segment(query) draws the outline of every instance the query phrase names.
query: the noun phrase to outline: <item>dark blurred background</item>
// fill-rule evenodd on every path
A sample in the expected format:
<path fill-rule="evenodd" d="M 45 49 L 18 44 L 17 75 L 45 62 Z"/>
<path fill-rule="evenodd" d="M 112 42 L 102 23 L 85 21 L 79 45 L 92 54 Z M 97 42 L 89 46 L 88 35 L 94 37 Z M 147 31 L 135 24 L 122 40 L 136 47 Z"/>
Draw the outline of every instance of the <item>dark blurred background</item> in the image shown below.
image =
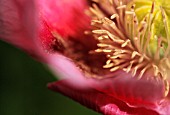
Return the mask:
<path fill-rule="evenodd" d="M 63 96 L 60 94 L 51 91 L 47 89 L 46 84 L 47 86 L 47 83 L 55 81 L 56 79 L 50 72 L 43 64 L 39 63 L 31 58 L 29 56 L 18 49 L 4 42 L 0 41 L 0 115 L 100 115 L 82 106 L 68 98 Z"/>

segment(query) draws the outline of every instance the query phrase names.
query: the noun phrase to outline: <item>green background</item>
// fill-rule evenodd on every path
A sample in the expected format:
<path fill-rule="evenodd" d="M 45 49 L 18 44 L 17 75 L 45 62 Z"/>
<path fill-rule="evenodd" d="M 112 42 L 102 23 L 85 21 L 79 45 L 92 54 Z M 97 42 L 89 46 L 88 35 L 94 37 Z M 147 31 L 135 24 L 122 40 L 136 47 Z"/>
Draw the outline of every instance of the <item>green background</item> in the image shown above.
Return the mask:
<path fill-rule="evenodd" d="M 52 82 L 56 80 L 55 78 L 43 64 L 39 63 L 31 58 L 29 56 L 18 49 L 4 42 L 0 41 L 0 115 L 98 115 L 100 114 L 94 112 L 91 110 L 84 107 L 68 98 L 63 96 L 60 94 L 51 91 L 47 89 L 46 85 L 48 84 L 46 83 Z"/>

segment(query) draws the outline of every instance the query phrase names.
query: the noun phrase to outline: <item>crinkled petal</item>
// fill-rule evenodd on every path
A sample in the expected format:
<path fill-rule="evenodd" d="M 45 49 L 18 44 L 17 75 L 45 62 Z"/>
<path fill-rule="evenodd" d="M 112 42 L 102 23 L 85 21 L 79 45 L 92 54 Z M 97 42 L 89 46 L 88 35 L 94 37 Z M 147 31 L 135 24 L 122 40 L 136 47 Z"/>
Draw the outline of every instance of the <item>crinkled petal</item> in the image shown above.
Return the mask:
<path fill-rule="evenodd" d="M 92 83 L 91 86 L 100 91 L 106 93 L 123 101 L 126 102 L 132 106 L 138 106 L 149 108 L 149 107 L 152 108 L 156 106 L 161 100 L 163 97 L 164 99 L 164 93 L 165 89 L 163 80 L 159 78 L 156 78 L 148 74 L 142 78 L 138 80 L 136 77 L 132 77 L 132 75 L 123 71 L 117 71 L 112 74 L 112 77 L 100 80 L 97 82 Z"/>
<path fill-rule="evenodd" d="M 152 77 L 154 76 L 148 76 L 151 74 L 147 74 L 147 77 L 143 77 L 143 78 L 139 80 L 135 77 L 132 77 L 131 74 L 120 70 L 111 74 L 109 78 L 105 78 L 100 80 L 90 78 L 90 79 L 81 72 L 79 68 L 75 66 L 75 65 L 72 61 L 65 57 L 60 55 L 55 55 L 50 61 L 51 61 L 49 66 L 51 67 L 54 72 L 60 73 L 60 77 L 61 76 L 65 78 L 69 78 L 73 85 L 75 85 L 78 87 L 82 86 L 85 87 L 90 87 L 95 89 L 99 91 L 123 101 L 128 103 L 129 105 L 134 106 L 150 108 L 154 108 L 164 97 L 164 92 L 165 86 L 164 88 L 164 83 L 161 79 L 157 78 Z"/>
<path fill-rule="evenodd" d="M 62 81 L 51 83 L 48 86 L 51 90 L 59 92 L 71 98 L 76 101 L 77 101 L 81 104 L 98 112 L 102 113 L 105 115 L 129 115 L 133 114 L 138 115 L 158 115 L 158 113 L 152 110 L 150 110 L 148 109 L 135 107 L 135 108 L 129 106 L 125 103 L 120 100 L 117 99 L 104 93 L 99 91 L 92 88 L 87 88 L 85 89 L 72 84 L 72 82 L 70 85 L 70 81 L 66 80 L 62 80 Z"/>
<path fill-rule="evenodd" d="M 112 77 L 100 80 L 86 78 L 82 72 L 75 65 L 72 61 L 65 57 L 61 55 L 54 55 L 58 58 L 50 59 L 52 64 L 48 65 L 54 70 L 54 72 L 60 73 L 59 75 L 69 80 L 69 82 L 64 82 L 64 86 L 61 85 L 62 88 L 60 90 L 58 83 L 51 84 L 50 88 L 51 88 L 56 91 L 63 93 L 67 96 L 69 96 L 83 104 L 84 100 L 86 100 L 90 104 L 85 106 L 91 106 L 90 102 L 91 103 L 93 104 L 95 102 L 92 102 L 85 98 L 90 98 L 87 96 L 76 96 L 76 95 L 80 94 L 84 94 L 87 91 L 91 92 L 94 96 L 93 98 L 97 97 L 97 92 L 101 92 L 100 93 L 98 93 L 104 95 L 98 99 L 108 100 L 108 97 L 114 100 L 118 100 L 118 102 L 117 101 L 112 103 L 111 99 L 106 102 L 108 102 L 107 106 L 98 107 L 98 105 L 94 105 L 101 109 L 103 108 L 102 112 L 106 111 L 109 112 L 113 110 L 113 111 L 117 111 L 120 109 L 118 103 L 121 103 L 120 102 L 125 104 L 128 108 L 123 111 L 126 112 L 132 110 L 129 108 L 137 108 L 141 107 L 143 111 L 149 109 L 154 110 L 158 108 L 158 104 L 159 104 L 163 97 L 164 90 L 164 86 L 162 81 L 158 79 L 157 80 L 151 76 L 148 75 L 149 79 L 147 77 L 147 80 L 143 78 L 139 80 L 130 76 L 132 75 L 122 71 L 118 71 L 114 73 L 112 73 Z M 70 96 L 76 92 L 79 94 L 76 94 L 75 93 L 75 97 Z M 78 100 L 74 98 L 81 98 L 82 100 Z M 121 109 L 126 108 L 126 107 L 122 106 Z M 74 93 L 74 88 L 77 88 L 75 92 Z M 107 111 L 108 107 L 110 109 L 112 109 Z M 68 88 L 70 91 L 65 90 Z M 163 112 L 166 108 L 162 108 L 164 109 Z M 114 108 L 116 107 L 117 109 Z M 137 109 L 133 110 L 134 111 Z"/>

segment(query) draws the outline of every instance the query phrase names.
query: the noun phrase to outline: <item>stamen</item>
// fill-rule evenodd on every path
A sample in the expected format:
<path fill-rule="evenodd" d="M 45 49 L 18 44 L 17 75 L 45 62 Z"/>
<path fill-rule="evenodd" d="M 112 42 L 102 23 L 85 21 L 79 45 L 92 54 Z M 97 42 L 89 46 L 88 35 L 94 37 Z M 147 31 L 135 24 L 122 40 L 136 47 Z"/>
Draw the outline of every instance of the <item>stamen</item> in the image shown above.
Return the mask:
<path fill-rule="evenodd" d="M 121 64 L 110 69 L 111 72 L 113 72 L 119 69 L 121 69 L 127 66 L 129 64 L 127 63 L 123 64 Z"/>
<path fill-rule="evenodd" d="M 104 16 L 104 15 L 100 9 L 98 8 L 96 4 L 93 4 L 93 9 L 92 6 L 89 10 L 93 13 L 100 18 L 103 18 Z"/>
<path fill-rule="evenodd" d="M 143 30 L 142 33 L 141 42 L 140 49 L 143 49 L 144 44 L 144 40 L 146 33 L 148 24 L 147 23 L 145 19 L 146 19 L 146 16 L 145 18 L 141 23 L 142 25 Z"/>
<path fill-rule="evenodd" d="M 128 73 L 129 73 L 135 61 L 133 59 L 130 63 L 130 65 L 126 68 L 122 69 L 125 71 Z"/>
<path fill-rule="evenodd" d="M 161 59 L 160 58 L 160 55 L 159 57 L 160 54 L 159 55 L 160 51 L 161 46 L 162 38 L 158 38 L 158 40 L 157 51 L 156 51 L 154 59 L 157 60 Z M 156 34 L 155 37 L 156 38 L 157 38 Z"/>
<path fill-rule="evenodd" d="M 169 32 L 170 34 L 168 27 L 166 16 L 164 9 L 161 7 L 160 8 L 162 13 L 163 21 L 165 26 L 166 36 L 167 34 L 168 47 L 167 48 L 164 56 L 167 57 L 168 53 L 169 55 L 170 49 L 170 36 Z"/>
<path fill-rule="evenodd" d="M 108 47 L 112 45 L 100 43 L 96 45 L 99 47 Z"/>
<path fill-rule="evenodd" d="M 129 39 L 125 41 L 121 46 L 122 48 L 126 47 L 129 42 L 130 44 L 130 40 Z"/>
<path fill-rule="evenodd" d="M 124 24 L 122 23 L 124 18 L 123 15 L 124 15 L 124 11 L 126 7 L 126 5 L 123 5 L 123 3 L 122 0 L 119 1 L 119 5 L 117 6 L 118 9 L 117 9 L 119 13 L 119 16 L 120 18 L 119 19 L 120 19 L 121 24 Z M 118 7 L 120 7 L 118 8 Z M 120 9 L 119 9 L 120 8 Z"/>
<path fill-rule="evenodd" d="M 108 32 L 107 30 L 93 30 L 92 32 L 96 34 L 104 34 Z"/>
<path fill-rule="evenodd" d="M 117 10 L 122 9 L 126 8 L 126 5 L 123 5 L 116 8 L 119 9 Z"/>
<path fill-rule="evenodd" d="M 133 11 L 126 11 L 125 13 L 128 15 L 135 15 L 135 12 Z"/>
<path fill-rule="evenodd" d="M 114 64 L 112 63 L 108 64 L 107 64 L 102 67 L 104 68 L 110 68 L 114 66 Z"/>
<path fill-rule="evenodd" d="M 110 59 L 115 59 L 119 58 L 124 59 L 129 59 L 129 57 L 125 54 L 119 54 L 117 55 L 111 56 Z"/>
<path fill-rule="evenodd" d="M 147 63 L 146 62 L 144 63 L 137 63 L 139 64 L 135 66 L 132 70 L 132 76 L 134 77 L 139 69 L 140 69 L 146 66 Z"/>
<path fill-rule="evenodd" d="M 103 49 L 103 52 L 107 53 L 111 53 L 113 51 L 110 49 Z"/>
<path fill-rule="evenodd" d="M 113 41 L 118 43 L 121 44 L 125 41 L 118 38 L 109 32 L 107 33 L 108 35 Z"/>
<path fill-rule="evenodd" d="M 126 39 L 126 38 L 123 33 L 119 30 L 113 21 L 105 17 L 103 20 L 103 23 L 108 24 L 116 33 L 117 31 L 117 36 L 120 36 L 120 38 L 125 39 Z"/>
<path fill-rule="evenodd" d="M 170 62 L 168 58 L 165 58 L 165 62 L 167 65 L 170 70 Z"/>
<path fill-rule="evenodd" d="M 113 72 L 119 69 L 121 67 L 117 66 L 112 68 L 111 67 L 110 71 Z"/>
<path fill-rule="evenodd" d="M 109 0 L 110 3 L 113 4 L 113 0 Z"/>
<path fill-rule="evenodd" d="M 94 51 L 99 53 L 104 51 L 101 49 L 97 49 Z"/>
<path fill-rule="evenodd" d="M 153 76 L 157 77 L 162 76 L 161 78 L 165 83 L 165 96 L 169 91 L 169 85 L 167 81 L 167 69 L 170 69 L 170 53 L 169 55 L 170 49 L 170 31 L 168 27 L 169 26 L 167 14 L 162 6 L 158 6 L 157 2 L 153 1 L 148 1 L 149 4 L 141 6 L 136 5 L 136 1 L 133 1 L 128 4 L 127 1 L 123 1 L 121 0 L 117 1 L 113 0 L 94 0 L 99 5 L 93 5 L 90 10 L 94 19 L 92 21 L 92 25 L 95 29 L 92 32 L 99 43 L 97 44 L 98 48 L 93 52 L 104 53 L 108 59 L 106 63 L 102 68 L 110 68 L 110 71 L 113 72 L 120 69 L 132 74 L 132 77 L 136 76 L 139 80 L 149 71 L 151 71 Z M 164 25 L 164 28 L 166 32 L 166 36 L 163 36 L 162 33 L 157 33 L 155 29 L 155 24 L 160 17 L 162 12 L 162 21 Z M 144 12 L 144 15 L 139 16 L 139 14 L 137 14 L 143 10 L 148 12 Z M 106 11 L 108 14 L 106 16 L 105 13 Z M 113 11 L 109 11 L 110 8 Z M 111 15 L 110 17 L 106 17 L 109 15 Z M 113 14 L 110 13 L 113 12 Z"/>
<path fill-rule="evenodd" d="M 166 97 L 168 95 L 169 91 L 169 82 L 166 80 L 164 81 L 165 85 L 165 91 L 164 96 Z"/>
<path fill-rule="evenodd" d="M 114 19 L 119 17 L 118 14 L 114 14 L 109 18 Z"/>
<path fill-rule="evenodd" d="M 158 67 L 154 64 L 152 64 L 154 71 L 154 75 L 157 76 L 158 76 L 159 71 L 160 72 Z"/>
<path fill-rule="evenodd" d="M 138 77 L 138 79 L 141 79 L 143 75 L 146 71 L 151 65 L 150 64 L 148 65 L 147 66 L 143 68 Z"/>
<path fill-rule="evenodd" d="M 113 60 L 108 60 L 107 59 L 106 64 L 110 64 L 112 61 Z"/>
<path fill-rule="evenodd" d="M 134 40 L 134 46 L 139 53 L 141 53 L 142 52 L 140 48 L 140 45 L 138 44 L 142 44 L 140 42 L 140 33 L 138 33 L 138 37 L 135 37 Z"/>
<path fill-rule="evenodd" d="M 134 51 L 133 52 L 131 58 L 132 59 L 136 57 L 134 56 L 138 56 L 136 55 L 141 56 L 138 52 Z"/>

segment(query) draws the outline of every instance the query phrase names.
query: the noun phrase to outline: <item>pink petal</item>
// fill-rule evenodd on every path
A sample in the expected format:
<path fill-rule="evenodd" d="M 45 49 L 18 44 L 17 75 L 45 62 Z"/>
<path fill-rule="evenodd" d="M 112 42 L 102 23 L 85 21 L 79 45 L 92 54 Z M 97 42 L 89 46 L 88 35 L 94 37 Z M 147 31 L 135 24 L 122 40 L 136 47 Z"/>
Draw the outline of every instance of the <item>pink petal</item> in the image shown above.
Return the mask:
<path fill-rule="evenodd" d="M 60 74 L 59 75 L 63 77 L 61 78 L 66 78 L 70 80 L 70 84 L 86 89 L 87 88 L 93 88 L 110 96 L 116 98 L 125 102 L 132 106 L 142 107 L 151 108 L 155 108 L 160 101 L 162 100 L 164 92 L 164 87 L 163 82 L 160 78 L 156 80 L 153 76 L 146 76 L 149 78 L 144 77 L 138 81 L 136 77 L 132 77 L 131 74 L 129 74 L 123 71 L 118 71 L 114 73 L 111 74 L 109 78 L 101 79 L 103 80 L 92 79 L 86 78 L 82 72 L 75 65 L 72 61 L 60 55 L 56 55 L 52 57 L 51 58 L 49 63 L 50 68 L 55 72 Z"/>
<path fill-rule="evenodd" d="M 64 37 L 69 36 L 77 38 L 80 38 L 84 32 L 89 26 L 90 22 L 89 18 L 84 12 L 87 7 L 87 4 L 85 0 L 75 0 L 73 1 L 65 0 L 59 1 L 61 0 L 42 0 L 36 1 L 32 0 L 26 1 L 28 0 L 1 0 L 0 3 L 0 23 L 1 27 L 0 32 L 0 39 L 2 39 L 21 48 L 34 55 L 42 55 L 42 46 L 45 47 L 45 50 L 50 50 L 51 52 L 51 47 L 55 47 L 59 48 L 57 42 L 53 42 L 56 40 L 51 33 L 52 32 L 56 32 L 63 36 Z M 76 24 L 75 22 L 76 19 Z"/>
<path fill-rule="evenodd" d="M 43 48 L 46 52 L 50 52 L 50 53 L 57 49 L 57 51 L 60 47 L 60 44 L 57 43 L 57 39 L 53 36 L 49 27 L 47 23 L 43 20 L 42 20 L 40 24 L 39 36 L 40 44 L 40 46 L 41 44 Z"/>
<path fill-rule="evenodd" d="M 74 62 L 73 62 L 68 58 L 66 58 L 66 57 L 56 53 L 56 54 L 51 55 L 53 56 L 48 57 L 48 63 L 49 69 L 50 67 L 52 71 L 61 78 L 67 79 L 66 78 L 70 79 L 70 81 L 71 83 L 79 86 L 80 88 L 81 86 L 86 88 L 88 83 L 85 79 L 85 77 L 83 73 L 82 73 L 78 67 L 77 68 Z M 76 83 L 78 84 L 75 84 Z"/>
<path fill-rule="evenodd" d="M 156 109 L 154 110 L 157 111 L 161 114 L 159 115 L 169 115 L 170 113 L 170 100 L 169 99 L 165 99 L 160 103 L 158 104 Z"/>
<path fill-rule="evenodd" d="M 91 83 L 91 87 L 95 88 L 95 89 L 105 93 L 116 98 L 128 103 L 129 104 L 132 106 L 144 107 L 148 108 L 152 108 L 156 106 L 164 97 L 164 85 L 162 80 L 158 78 L 156 79 L 152 76 L 149 74 L 148 74 L 141 79 L 139 81 L 136 77 L 132 77 L 130 73 L 127 73 L 123 71 L 118 71 L 114 73 L 113 72 L 112 77 L 101 80 L 98 80 L 98 82 Z"/>
<path fill-rule="evenodd" d="M 52 30 L 57 32 L 61 35 L 66 37 L 71 36 L 77 37 L 81 33 L 85 30 L 87 30 L 88 27 L 90 23 L 89 17 L 86 15 L 85 14 L 85 9 L 87 9 L 87 5 L 86 0 L 49 0 L 41 0 L 39 4 L 41 13 L 41 17 L 46 21 L 48 25 Z"/>
<path fill-rule="evenodd" d="M 53 41 L 50 31 L 55 31 L 66 37 L 71 36 L 78 38 L 84 30 L 88 28 L 88 17 L 84 13 L 84 9 L 86 9 L 86 3 L 81 0 L 75 0 L 71 1 L 67 0 L 41 0 L 40 7 L 42 9 L 41 13 L 42 17 L 41 18 L 37 17 L 37 9 L 35 4 L 33 0 L 0 0 L 0 27 L 1 25 L 0 34 L 0 38 L 17 46 L 35 55 L 39 55 L 39 57 L 45 57 L 46 61 L 53 70 L 58 73 L 58 72 L 64 77 L 69 77 L 73 81 L 71 86 L 68 84 L 64 84 L 53 86 L 54 88 L 52 88 L 74 98 L 82 103 L 84 99 L 87 103 L 83 103 L 104 113 L 111 111 L 110 115 L 112 114 L 112 111 L 117 111 L 118 113 L 130 111 L 132 107 L 130 107 L 121 101 L 123 101 L 128 103 L 134 106 L 141 106 L 146 105 L 146 108 L 152 108 L 162 97 L 164 87 L 162 82 L 158 79 L 158 80 L 153 79 L 148 74 L 149 81 L 144 78 L 138 81 L 136 78 L 132 78 L 131 75 L 123 72 L 117 72 L 113 74 L 112 78 L 110 78 L 96 82 L 93 81 L 88 83 L 89 80 L 84 79 L 84 75 L 80 71 L 70 60 L 60 55 L 56 54 L 48 54 L 43 52 L 41 42 L 45 42 L 47 46 Z M 39 42 L 38 35 L 39 33 L 37 28 L 42 20 L 46 22 L 50 29 L 46 31 L 47 38 L 45 37 L 44 41 Z M 169 102 L 164 102 L 158 109 L 157 105 L 155 108 L 158 110 L 165 111 L 169 112 Z M 91 90 L 80 89 L 76 89 L 77 86 L 80 86 L 81 83 L 85 86 L 90 85 L 86 88 L 92 87 L 95 88 Z M 72 91 L 68 90 L 70 88 L 75 90 L 72 97 Z M 76 94 L 76 91 L 80 91 L 85 94 Z M 37 22 L 37 18 L 41 20 L 40 22 Z M 147 112 L 147 110 L 143 108 L 142 110 Z M 66 87 L 66 91 L 62 90 Z M 133 108 L 134 112 L 137 110 Z M 140 108 L 137 112 L 141 111 Z M 121 106 L 119 103 L 123 103 Z M 90 106 L 91 102 L 93 104 Z M 44 25 L 40 25 L 44 27 Z"/>
<path fill-rule="evenodd" d="M 62 74 L 64 69 L 65 70 L 67 71 L 67 67 L 63 68 L 61 65 L 62 59 L 65 64 L 69 65 L 70 61 L 66 61 L 65 63 L 66 58 L 62 56 L 58 56 L 58 53 L 52 53 L 45 50 L 51 50 L 51 47 L 59 47 L 57 43 L 53 41 L 57 38 L 54 38 L 51 32 L 54 31 L 49 26 L 53 27 L 53 21 L 56 19 L 55 23 L 57 23 L 56 29 L 58 30 L 58 28 L 67 27 L 64 29 L 70 28 L 71 33 L 69 34 L 79 34 L 75 36 L 78 36 L 83 34 L 83 30 L 80 29 L 81 27 L 79 26 L 83 26 L 84 30 L 87 27 L 86 24 L 90 22 L 85 20 L 89 18 L 84 14 L 84 11 L 87 6 L 86 2 L 83 0 L 76 0 L 72 1 L 66 0 L 61 1 L 59 0 L 50 0 L 48 1 L 44 0 L 38 1 L 30 0 L 1 0 L 0 3 L 0 39 L 1 39 L 10 43 L 17 46 L 18 47 L 25 50 L 30 54 L 37 58 L 38 58 L 39 61 L 42 61 L 46 63 L 50 66 L 52 67 L 52 65 L 55 72 L 59 70 Z M 39 18 L 38 13 L 42 13 L 43 9 L 45 11 L 44 13 L 45 17 L 48 13 L 52 17 L 48 17 L 49 21 L 47 20 L 42 19 L 42 14 Z M 77 16 L 81 16 L 81 14 L 83 19 L 84 20 L 76 20 L 77 23 L 72 23 L 75 22 L 74 16 L 79 17 Z M 36 7 L 41 7 L 42 12 L 37 10 L 40 10 Z M 76 78 L 82 78 L 84 78 L 78 75 L 77 74 Z M 76 69 L 77 73 L 83 74 L 77 70 Z M 72 66 L 71 68 L 76 68 L 74 64 L 74 67 Z M 51 5 L 54 6 L 51 10 Z M 41 2 L 42 4 L 38 3 L 36 2 Z M 49 9 L 52 12 L 48 12 Z M 64 30 L 63 32 L 69 32 Z M 78 32 L 81 30 L 81 34 Z M 66 13 L 68 14 L 66 17 Z M 89 37 L 87 41 L 90 39 Z M 47 23 L 48 21 L 49 25 Z M 83 39 L 85 39 L 84 36 Z M 61 20 L 58 19 L 63 19 Z M 64 21 L 62 22 L 59 21 Z M 62 57 L 61 59 L 59 58 Z M 59 61 L 56 60 L 61 60 Z M 62 75 L 65 76 L 67 75 Z M 79 81 L 78 79 L 76 80 Z"/>
<path fill-rule="evenodd" d="M 0 32 L 0 39 L 4 39 L 3 40 L 11 43 L 31 53 L 35 48 L 35 43 L 34 45 L 33 38 L 35 37 L 36 25 L 36 18 L 35 20 L 36 11 L 35 7 L 34 0 L 1 0 L 0 3 L 0 27 L 1 25 Z"/>
<path fill-rule="evenodd" d="M 104 93 L 103 93 L 92 88 L 86 89 L 83 88 L 83 89 L 74 85 L 70 84 L 70 82 L 66 80 L 62 80 L 62 81 L 52 83 L 47 86 L 52 90 L 59 92 L 71 98 L 76 101 L 77 101 L 81 104 L 98 112 L 102 113 L 105 115 L 128 115 L 132 114 L 143 115 L 158 115 L 158 113 L 152 110 L 144 109 L 146 108 L 134 107 L 136 108 L 130 107 L 125 103 L 120 100 L 117 99 Z"/>

